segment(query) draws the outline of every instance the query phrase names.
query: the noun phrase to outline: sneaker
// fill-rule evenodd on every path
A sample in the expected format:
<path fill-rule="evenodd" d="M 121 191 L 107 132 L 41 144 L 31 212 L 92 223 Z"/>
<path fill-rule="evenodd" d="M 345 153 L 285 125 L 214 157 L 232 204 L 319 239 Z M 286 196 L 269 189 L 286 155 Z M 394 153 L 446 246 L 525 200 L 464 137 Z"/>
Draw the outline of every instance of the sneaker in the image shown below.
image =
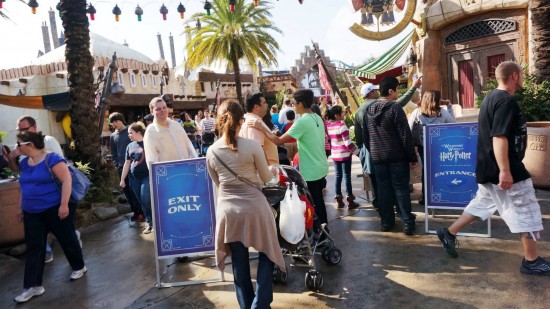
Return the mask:
<path fill-rule="evenodd" d="M 72 272 L 70 278 L 72 281 L 80 278 L 87 272 L 87 268 L 85 265 L 82 269 L 75 271 Z"/>
<path fill-rule="evenodd" d="M 44 263 L 46 264 L 49 263 L 53 261 L 53 252 L 46 252 L 45 257 Z"/>
<path fill-rule="evenodd" d="M 384 232 L 389 232 L 393 229 L 394 225 L 392 224 L 381 224 L 381 231 Z"/>
<path fill-rule="evenodd" d="M 29 300 L 33 297 L 42 295 L 45 291 L 45 289 L 41 286 L 35 286 L 37 287 L 32 287 L 28 289 L 25 289 L 22 294 L 21 294 L 14 299 L 17 303 L 21 303 L 25 302 Z"/>
<path fill-rule="evenodd" d="M 150 224 L 149 223 L 143 232 L 143 234 L 150 234 L 152 232 L 153 228 L 154 227 Z"/>
<path fill-rule="evenodd" d="M 455 235 L 453 235 L 449 232 L 447 228 L 443 229 L 440 229 L 436 230 L 437 235 L 439 239 L 442 243 L 447 253 L 452 257 L 457 258 L 458 254 L 456 250 L 457 249 L 459 244 L 457 239 Z"/>
<path fill-rule="evenodd" d="M 415 225 L 409 225 L 405 224 L 403 228 L 403 233 L 408 236 L 412 236 L 414 234 L 415 230 Z"/>
<path fill-rule="evenodd" d="M 535 261 L 531 262 L 529 262 L 524 258 L 521 265 L 520 272 L 524 274 L 535 275 L 539 275 L 550 276 L 550 263 L 539 256 Z"/>

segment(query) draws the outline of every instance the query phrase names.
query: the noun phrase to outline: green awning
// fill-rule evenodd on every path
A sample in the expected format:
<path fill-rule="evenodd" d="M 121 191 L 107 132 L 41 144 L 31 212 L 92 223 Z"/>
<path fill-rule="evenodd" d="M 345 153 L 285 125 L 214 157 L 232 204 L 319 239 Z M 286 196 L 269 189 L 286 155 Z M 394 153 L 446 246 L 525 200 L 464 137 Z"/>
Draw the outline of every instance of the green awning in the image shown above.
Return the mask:
<path fill-rule="evenodd" d="M 377 75 L 382 73 L 393 67 L 397 61 L 401 58 L 407 48 L 408 47 L 414 33 L 414 29 L 411 33 L 404 38 L 397 44 L 377 59 L 350 70 L 350 74 L 357 76 L 364 77 L 368 79 L 374 79 Z"/>

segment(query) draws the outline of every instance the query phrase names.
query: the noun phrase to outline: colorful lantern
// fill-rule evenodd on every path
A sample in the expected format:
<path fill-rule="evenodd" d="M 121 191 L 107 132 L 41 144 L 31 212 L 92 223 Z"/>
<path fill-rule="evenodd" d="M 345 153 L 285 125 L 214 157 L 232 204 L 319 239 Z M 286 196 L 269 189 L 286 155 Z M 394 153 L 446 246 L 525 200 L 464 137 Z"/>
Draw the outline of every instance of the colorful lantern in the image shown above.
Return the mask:
<path fill-rule="evenodd" d="M 257 6 L 259 5 L 259 0 L 254 0 L 254 5 Z"/>
<path fill-rule="evenodd" d="M 204 8 L 207 12 L 207 15 L 210 15 L 211 13 L 210 11 L 212 7 L 211 3 L 207 0 L 205 2 Z"/>
<path fill-rule="evenodd" d="M 56 8 L 58 10 L 58 14 L 60 18 L 62 17 L 61 6 L 61 1 L 57 3 Z"/>
<path fill-rule="evenodd" d="M 121 10 L 118 6 L 117 4 L 116 4 L 112 11 L 112 12 L 115 16 L 115 21 L 117 22 L 119 21 L 119 17 L 121 14 Z"/>
<path fill-rule="evenodd" d="M 28 2 L 28 6 L 31 7 L 32 13 L 32 14 L 36 14 L 36 9 L 39 5 L 36 0 L 31 0 Z"/>
<path fill-rule="evenodd" d="M 167 7 L 163 4 L 160 9 L 160 13 L 163 15 L 163 20 L 167 20 L 167 17 L 168 11 Z"/>
<path fill-rule="evenodd" d="M 4 8 L 3 7 L 3 2 L 7 1 L 5 0 L 0 0 L 0 9 Z"/>
<path fill-rule="evenodd" d="M 143 10 L 138 4 L 135 10 L 135 14 L 137 15 L 139 23 L 140 22 L 142 21 Z"/>
<path fill-rule="evenodd" d="M 298 0 L 300 4 L 303 4 L 303 0 Z"/>
<path fill-rule="evenodd" d="M 230 0 L 228 1 L 230 5 L 230 11 L 233 12 L 235 11 L 235 6 L 237 1 L 235 0 Z"/>
<path fill-rule="evenodd" d="M 86 11 L 89 15 L 90 13 L 90 18 L 92 21 L 95 20 L 95 16 L 96 10 L 93 6 L 94 5 L 90 4 L 87 9 Z M 118 18 L 117 16 L 117 20 L 118 22 Z"/>
<path fill-rule="evenodd" d="M 181 19 L 185 18 L 184 17 L 184 13 L 186 12 L 186 10 L 182 3 L 180 1 L 180 3 L 177 8 L 178 13 L 179 12 Z"/>

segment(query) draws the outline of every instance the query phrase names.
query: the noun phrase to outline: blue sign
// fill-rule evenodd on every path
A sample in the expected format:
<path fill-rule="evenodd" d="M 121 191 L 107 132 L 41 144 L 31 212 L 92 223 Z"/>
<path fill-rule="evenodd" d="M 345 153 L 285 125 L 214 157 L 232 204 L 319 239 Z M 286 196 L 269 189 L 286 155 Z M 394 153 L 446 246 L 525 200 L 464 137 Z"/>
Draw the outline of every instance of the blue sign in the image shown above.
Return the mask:
<path fill-rule="evenodd" d="M 152 181 L 153 209 L 156 237 L 156 244 L 158 257 L 164 257 L 178 255 L 187 255 L 214 251 L 215 221 L 215 206 L 213 194 L 213 184 L 207 170 L 205 157 L 187 160 L 155 163 L 152 164 Z"/>
<path fill-rule="evenodd" d="M 477 154 L 478 128 L 478 123 L 456 123 L 452 124 L 446 124 L 430 125 L 425 127 L 425 173 L 427 193 L 428 198 L 427 203 L 428 207 L 465 207 L 475 196 L 478 187 L 475 173 Z"/>

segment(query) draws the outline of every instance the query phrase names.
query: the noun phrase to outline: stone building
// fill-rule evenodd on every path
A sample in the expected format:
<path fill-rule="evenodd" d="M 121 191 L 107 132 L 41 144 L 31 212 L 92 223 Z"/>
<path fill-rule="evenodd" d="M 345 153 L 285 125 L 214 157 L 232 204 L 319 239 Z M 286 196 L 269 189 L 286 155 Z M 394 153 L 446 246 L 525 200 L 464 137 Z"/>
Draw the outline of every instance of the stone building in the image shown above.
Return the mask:
<path fill-rule="evenodd" d="M 465 112 L 477 113 L 476 99 L 489 79 L 494 78 L 495 67 L 501 62 L 507 60 L 514 60 L 529 67 L 534 62 L 530 57 L 531 53 L 530 36 L 530 20 L 527 0 L 498 1 L 494 0 L 455 0 L 425 1 L 417 9 L 415 19 L 420 21 L 414 46 L 418 59 L 415 69 L 423 74 L 424 89 L 440 89 L 444 97 L 449 97 L 453 103 L 460 104 Z"/>

